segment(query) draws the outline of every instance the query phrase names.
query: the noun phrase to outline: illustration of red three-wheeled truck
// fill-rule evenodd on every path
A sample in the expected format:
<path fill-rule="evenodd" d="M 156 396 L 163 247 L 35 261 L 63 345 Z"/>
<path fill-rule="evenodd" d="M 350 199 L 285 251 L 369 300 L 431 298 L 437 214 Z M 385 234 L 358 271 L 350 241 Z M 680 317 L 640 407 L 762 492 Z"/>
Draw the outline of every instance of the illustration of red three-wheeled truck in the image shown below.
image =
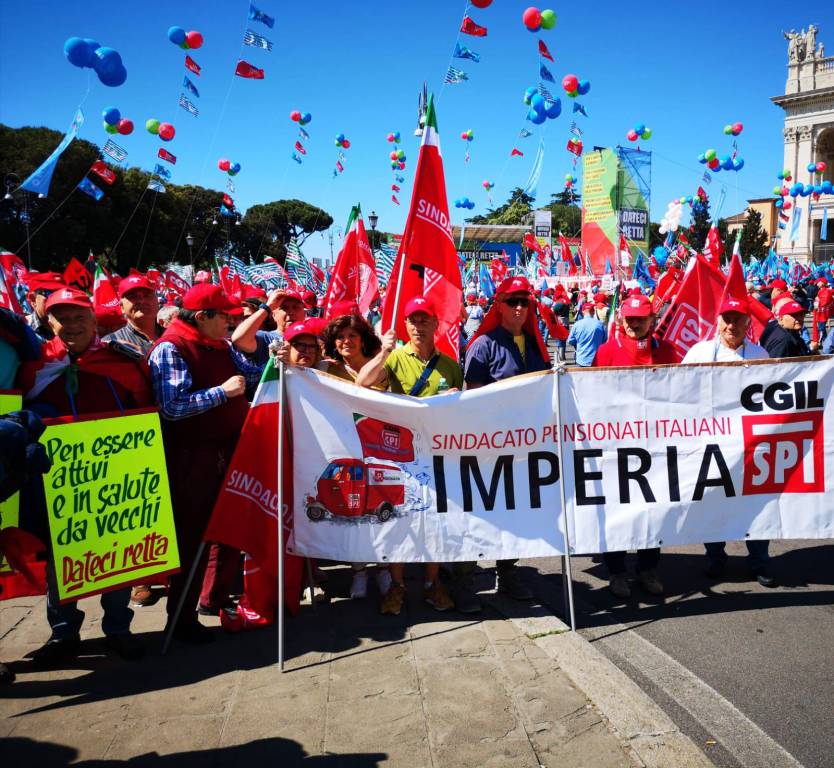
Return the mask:
<path fill-rule="evenodd" d="M 372 458 L 362 459 L 344 458 L 331 460 L 316 483 L 316 496 L 307 496 L 305 505 L 308 518 L 313 521 L 319 521 L 328 516 L 343 518 L 360 518 L 367 515 L 374 516 L 381 522 L 386 522 L 391 518 L 397 506 L 405 503 L 405 477 L 402 469 L 394 462 Z"/>

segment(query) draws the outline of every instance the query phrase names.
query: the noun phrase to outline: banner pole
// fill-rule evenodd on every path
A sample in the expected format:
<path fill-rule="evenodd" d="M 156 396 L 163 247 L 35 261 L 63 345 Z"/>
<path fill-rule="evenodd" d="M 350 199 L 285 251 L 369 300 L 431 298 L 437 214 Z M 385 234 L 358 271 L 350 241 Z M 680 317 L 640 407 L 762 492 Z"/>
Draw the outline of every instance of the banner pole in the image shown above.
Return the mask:
<path fill-rule="evenodd" d="M 278 597 L 277 601 L 278 661 L 279 671 L 284 673 L 284 534 L 283 530 L 284 520 L 284 486 L 283 482 L 284 466 L 284 444 L 285 406 L 286 402 L 285 391 L 285 365 L 280 361 L 278 365 L 279 385 L 278 431 L 277 484 L 277 491 L 279 516 L 277 528 L 278 564 Z"/>
<path fill-rule="evenodd" d="M 402 285 L 407 257 L 404 251 L 403 253 L 403 257 L 400 263 L 400 268 L 397 279 L 392 316 L 392 324 L 391 328 L 396 329 L 396 324 L 400 301 Z"/>
<path fill-rule="evenodd" d="M 566 501 L 562 419 L 561 408 L 561 377 L 567 372 L 564 364 L 558 366 L 555 373 L 556 379 L 556 404 L 557 440 L 560 481 L 559 486 L 564 530 L 565 552 L 563 559 L 563 577 L 566 584 L 567 602 L 571 631 L 576 632 L 571 564 L 570 543 L 570 536 Z"/>
<path fill-rule="evenodd" d="M 206 544 L 205 540 L 201 542 L 192 564 L 185 584 L 179 599 L 177 606 L 173 615 L 169 620 L 161 652 L 161 655 L 165 656 L 170 645 L 174 630 L 176 626 L 183 608 L 190 587 L 195 575 L 197 567 L 202 557 Z"/>

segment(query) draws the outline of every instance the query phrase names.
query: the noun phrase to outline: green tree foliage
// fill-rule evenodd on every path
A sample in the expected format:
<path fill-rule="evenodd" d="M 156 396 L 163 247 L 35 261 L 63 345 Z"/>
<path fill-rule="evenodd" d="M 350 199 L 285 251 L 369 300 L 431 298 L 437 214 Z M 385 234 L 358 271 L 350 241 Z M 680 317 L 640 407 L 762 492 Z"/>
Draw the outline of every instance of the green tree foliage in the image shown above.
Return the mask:
<path fill-rule="evenodd" d="M 709 199 L 705 199 L 699 207 L 693 212 L 690 225 L 687 232 L 687 237 L 691 246 L 700 253 L 704 248 L 707 241 L 707 236 L 711 225 L 710 204 Z"/>
<path fill-rule="evenodd" d="M 581 230 L 581 195 L 577 192 L 565 189 L 559 192 L 551 194 L 551 203 L 546 207 L 552 212 L 552 230 L 555 237 L 560 232 L 569 237 L 578 237 Z"/>
<path fill-rule="evenodd" d="M 742 260 L 746 262 L 752 257 L 762 260 L 768 256 L 769 234 L 761 227 L 762 217 L 760 213 L 752 208 L 747 211 L 747 217 L 741 233 L 740 250 Z"/>
<path fill-rule="evenodd" d="M 507 202 L 495 209 L 490 209 L 485 215 L 478 215 L 466 220 L 470 223 L 477 224 L 506 225 L 520 225 L 529 216 L 533 209 L 534 198 L 526 194 L 522 188 L 517 187 L 512 190 Z"/>
<path fill-rule="evenodd" d="M 99 156 L 99 149 L 89 141 L 74 140 L 58 161 L 47 199 L 21 190 L 13 193 L 13 201 L 0 201 L 0 244 L 27 260 L 27 218 L 33 269 L 62 269 L 73 255 L 83 262 L 90 251 L 111 269 L 124 274 L 132 267 L 161 266 L 171 261 L 188 263 L 191 255 L 196 267 L 210 266 L 217 252 L 227 252 L 262 261 L 265 255 L 283 256 L 285 243 L 294 235 L 301 243 L 310 233 L 328 228 L 333 218 L 319 208 L 297 200 L 276 201 L 252 207 L 238 225 L 235 217 L 223 217 L 219 213 L 223 192 L 192 185 L 178 185 L 163 180 L 167 193 L 156 193 L 146 188 L 151 175 L 139 169 L 110 165 L 117 178 L 110 186 L 90 172 L 89 178 L 105 191 L 99 203 L 75 188 Z M 10 179 L 23 180 L 49 155 L 62 138 L 60 133 L 44 128 L 10 128 L 0 124 L 0 170 Z M 192 235 L 193 245 L 189 252 L 187 236 Z"/>

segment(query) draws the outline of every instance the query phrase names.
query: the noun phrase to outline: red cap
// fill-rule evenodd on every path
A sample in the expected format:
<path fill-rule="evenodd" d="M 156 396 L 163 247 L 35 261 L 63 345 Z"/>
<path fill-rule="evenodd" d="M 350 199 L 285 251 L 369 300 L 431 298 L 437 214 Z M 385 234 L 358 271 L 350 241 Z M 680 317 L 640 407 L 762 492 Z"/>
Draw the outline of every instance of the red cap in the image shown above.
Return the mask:
<path fill-rule="evenodd" d="M 466 293 L 466 299 L 473 299 L 477 297 L 477 294 L 473 291 L 471 291 Z"/>
<path fill-rule="evenodd" d="M 306 321 L 292 324 L 284 331 L 284 339 L 286 342 L 290 342 L 296 337 L 304 335 L 310 335 L 317 338 L 318 333 L 317 328 L 312 324 L 310 320 Z"/>
<path fill-rule="evenodd" d="M 406 303 L 404 310 L 404 317 L 407 318 L 416 313 L 421 312 L 425 313 L 432 317 L 437 317 L 436 311 L 432 302 L 424 297 L 420 296 L 415 296 Z"/>
<path fill-rule="evenodd" d="M 652 303 L 645 295 L 641 294 L 640 295 L 628 297 L 623 301 L 620 312 L 623 317 L 647 317 L 653 314 Z"/>
<path fill-rule="evenodd" d="M 586 301 L 581 306 L 580 311 L 583 312 L 587 310 L 594 310 L 595 306 L 592 302 Z"/>
<path fill-rule="evenodd" d="M 211 283 L 211 273 L 206 270 L 201 270 L 196 273 L 194 279 L 194 283 Z"/>
<path fill-rule="evenodd" d="M 26 276 L 25 281 L 30 291 L 40 290 L 38 289 L 55 291 L 67 286 L 62 274 L 57 272 L 29 272 Z"/>
<path fill-rule="evenodd" d="M 330 314 L 331 318 L 339 317 L 347 315 L 359 315 L 360 313 L 359 307 L 355 301 L 345 300 L 336 303 L 331 307 Z"/>
<path fill-rule="evenodd" d="M 506 278 L 496 289 L 496 294 L 506 294 L 522 292 L 532 294 L 533 289 L 526 277 L 519 275 Z"/>
<path fill-rule="evenodd" d="M 826 279 L 821 277 L 816 281 L 817 285 L 821 285 L 823 286 L 827 285 L 827 283 Z"/>
<path fill-rule="evenodd" d="M 787 282 L 783 279 L 779 278 L 772 281 L 769 287 L 771 289 L 778 288 L 782 290 L 787 290 L 788 287 Z"/>
<path fill-rule="evenodd" d="M 295 291 L 287 291 L 279 297 L 278 302 L 278 308 L 286 299 L 295 299 L 304 304 L 304 297 L 299 292 Z"/>
<path fill-rule="evenodd" d="M 122 279 L 119 283 L 117 292 L 120 299 L 128 292 L 136 289 L 141 289 L 153 291 L 154 289 L 149 280 L 144 275 L 134 274 Z"/>
<path fill-rule="evenodd" d="M 245 284 L 242 287 L 242 301 L 257 301 L 262 302 L 268 297 L 265 290 L 256 286 Z"/>
<path fill-rule="evenodd" d="M 231 301 L 219 285 L 201 283 L 190 288 L 183 298 L 182 305 L 183 309 L 192 311 L 211 310 L 226 312 L 236 309 L 238 305 Z"/>
<path fill-rule="evenodd" d="M 307 305 L 311 307 L 316 307 L 317 297 L 314 291 L 308 289 L 308 290 L 303 293 L 303 302 Z"/>
<path fill-rule="evenodd" d="M 478 301 L 479 305 L 485 305 L 489 302 L 488 301 L 487 297 L 483 296 L 479 296 Z"/>
<path fill-rule="evenodd" d="M 750 315 L 749 302 L 745 299 L 740 299 L 729 296 L 725 298 L 720 307 L 718 313 L 720 315 L 726 312 L 736 312 L 745 315 Z"/>
<path fill-rule="evenodd" d="M 54 291 L 47 299 L 45 305 L 45 311 L 48 312 L 54 307 L 60 305 L 68 305 L 82 307 L 89 309 L 93 309 L 92 302 L 87 294 L 77 289 L 66 287 Z"/>
<path fill-rule="evenodd" d="M 782 317 L 785 315 L 791 315 L 799 313 L 804 313 L 808 310 L 795 300 L 789 300 L 781 304 L 780 304 L 776 311 L 777 317 Z"/>
<path fill-rule="evenodd" d="M 322 337 L 325 329 L 329 325 L 329 321 L 323 318 L 315 317 L 313 318 L 308 318 L 304 323 L 309 332 L 313 333 L 317 337 Z"/>

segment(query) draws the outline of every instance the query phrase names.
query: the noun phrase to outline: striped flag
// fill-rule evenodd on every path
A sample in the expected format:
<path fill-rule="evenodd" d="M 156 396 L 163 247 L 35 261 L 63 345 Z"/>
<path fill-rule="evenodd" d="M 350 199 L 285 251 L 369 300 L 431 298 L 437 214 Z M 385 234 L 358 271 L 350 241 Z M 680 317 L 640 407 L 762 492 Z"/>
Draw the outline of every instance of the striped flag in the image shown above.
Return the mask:
<path fill-rule="evenodd" d="M 266 38 L 251 31 L 253 30 L 247 29 L 244 35 L 244 44 L 249 46 L 256 47 L 269 51 L 272 51 L 273 43 Z"/>
<path fill-rule="evenodd" d="M 166 189 L 164 185 L 160 182 L 156 180 L 152 179 L 148 184 L 147 188 L 155 192 L 160 193 L 165 193 Z"/>
<path fill-rule="evenodd" d="M 232 179 L 227 179 L 226 183 L 227 191 L 231 193 L 235 193 L 236 190 L 234 184 L 231 180 Z"/>
<path fill-rule="evenodd" d="M 582 135 L 582 131 L 577 125 L 575 121 L 572 121 L 569 129 L 571 133 L 578 137 Z"/>
<path fill-rule="evenodd" d="M 287 282 L 284 274 L 280 267 L 274 263 L 268 262 L 249 266 L 247 270 L 248 276 L 252 282 L 268 291 L 278 288 L 287 288 Z"/>
<path fill-rule="evenodd" d="M 187 90 L 195 96 L 199 98 L 199 91 L 193 83 L 188 76 L 184 76 L 183 85 Z"/>
<path fill-rule="evenodd" d="M 396 248 L 386 243 L 382 243 L 376 253 L 376 271 L 379 283 L 382 287 L 388 283 L 395 261 L 397 250 Z"/>
<path fill-rule="evenodd" d="M 101 150 L 117 162 L 122 162 L 128 155 L 127 151 L 113 141 L 109 139 Z"/>
<path fill-rule="evenodd" d="M 179 97 L 179 106 L 181 107 L 191 114 L 195 116 L 195 117 L 199 115 L 199 111 L 195 105 L 187 98 L 181 93 Z"/>
<path fill-rule="evenodd" d="M 522 138 L 526 138 L 532 136 L 532 132 L 525 128 L 522 128 L 518 135 Z"/>
<path fill-rule="evenodd" d="M 309 134 L 303 127 L 299 126 L 299 135 L 302 139 L 307 140 L 309 140 Z"/>
<path fill-rule="evenodd" d="M 455 84 L 469 79 L 467 73 L 454 67 L 449 66 L 444 78 L 444 83 L 449 84 Z"/>
<path fill-rule="evenodd" d="M 317 280 L 310 264 L 302 252 L 294 237 L 287 246 L 287 253 L 285 261 L 285 266 L 287 273 L 291 280 L 320 294 L 324 288 L 320 281 Z"/>

